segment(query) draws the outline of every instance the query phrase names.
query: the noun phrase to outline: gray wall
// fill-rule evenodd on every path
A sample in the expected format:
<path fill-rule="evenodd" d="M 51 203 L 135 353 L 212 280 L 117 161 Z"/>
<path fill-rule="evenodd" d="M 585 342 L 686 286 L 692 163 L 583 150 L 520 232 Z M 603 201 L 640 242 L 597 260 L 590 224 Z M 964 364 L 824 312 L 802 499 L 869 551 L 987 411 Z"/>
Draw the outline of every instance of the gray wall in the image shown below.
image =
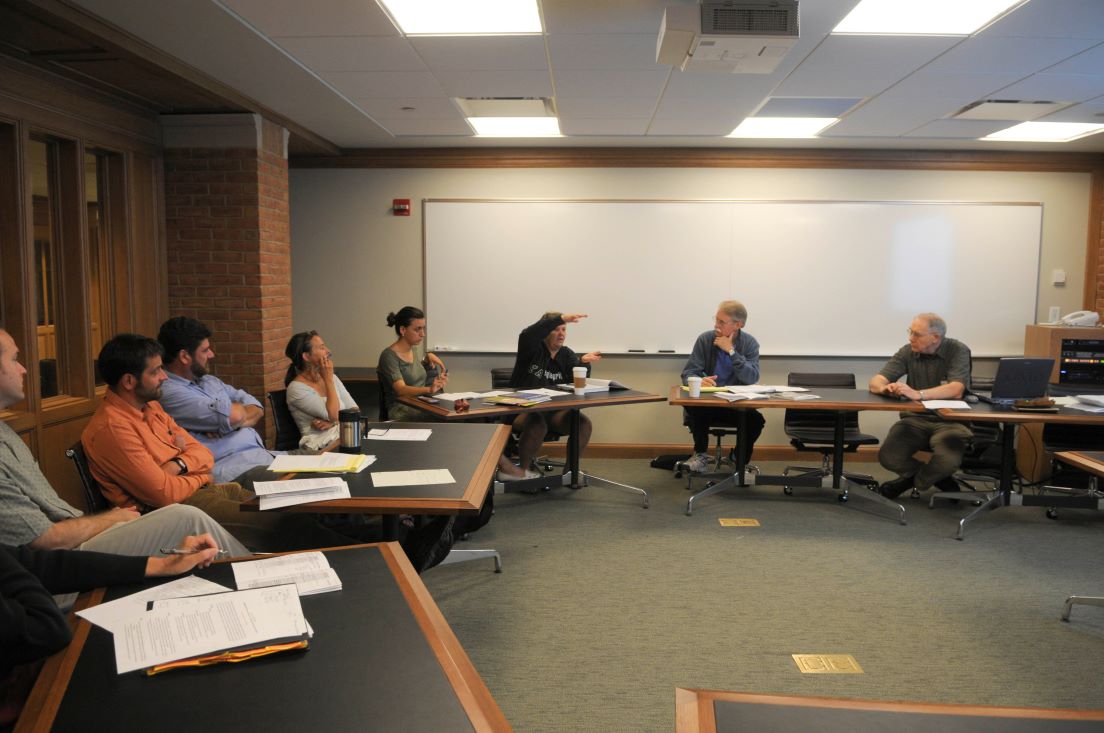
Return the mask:
<path fill-rule="evenodd" d="M 291 170 L 291 195 L 293 322 L 295 330 L 318 329 L 325 336 L 339 366 L 372 366 L 395 335 L 384 324 L 386 313 L 407 304 L 423 304 L 421 198 L 547 198 L 702 199 L 735 198 L 864 200 L 1021 201 L 1043 203 L 1043 243 L 1040 262 L 1038 320 L 1045 322 L 1049 305 L 1065 311 L 1081 309 L 1090 194 L 1088 174 L 975 172 L 754 169 L 527 169 Z M 662 403 L 591 411 L 595 443 L 688 443 L 678 410 Z M 684 357 L 623 356 L 604 359 L 596 374 L 616 378 L 633 387 L 663 394 L 677 381 Z M 545 310 L 571 311 L 574 305 L 557 300 L 555 259 L 550 252 L 548 271 L 537 278 L 530 303 L 502 303 L 502 311 L 485 314 L 486 327 L 516 329 L 517 321 L 532 322 Z M 764 359 L 762 383 L 784 383 L 789 371 L 852 371 L 862 384 L 881 367 L 882 359 L 777 357 Z M 482 389 L 489 381 L 489 367 L 511 365 L 511 357 L 502 355 L 447 354 L 452 390 Z M 786 444 L 779 413 L 769 415 L 763 445 Z M 881 435 L 893 421 L 892 415 L 869 413 L 863 416 L 863 429 Z M 414 204 L 411 217 L 393 217 L 389 211 L 392 198 L 411 198 Z M 712 312 L 702 313 L 700 328 L 681 337 L 688 348 L 696 334 L 712 327 Z M 772 335 L 755 330 L 755 303 L 749 303 L 748 331 L 767 343 Z M 846 341 L 848 323 L 827 323 L 822 327 L 838 330 L 841 341 Z M 493 264 L 486 280 L 456 287 L 494 287 Z M 1066 285 L 1051 284 L 1051 273 L 1058 268 L 1066 271 Z M 977 372 L 993 372 L 992 362 L 974 365 Z M 861 292 L 846 296 L 862 307 Z M 784 279 L 778 271 L 763 276 Z M 432 333 L 433 313 L 427 321 Z"/>

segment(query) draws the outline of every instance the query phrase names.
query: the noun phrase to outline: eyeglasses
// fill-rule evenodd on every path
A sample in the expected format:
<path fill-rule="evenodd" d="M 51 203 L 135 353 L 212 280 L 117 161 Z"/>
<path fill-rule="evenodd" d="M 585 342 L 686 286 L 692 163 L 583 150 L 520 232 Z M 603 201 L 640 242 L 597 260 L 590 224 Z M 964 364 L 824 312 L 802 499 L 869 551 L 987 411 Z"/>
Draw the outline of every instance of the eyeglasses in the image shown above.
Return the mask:
<path fill-rule="evenodd" d="M 919 332 L 909 328 L 905 330 L 909 338 L 914 338 L 912 337 L 921 338 L 931 333 L 929 332 Z"/>

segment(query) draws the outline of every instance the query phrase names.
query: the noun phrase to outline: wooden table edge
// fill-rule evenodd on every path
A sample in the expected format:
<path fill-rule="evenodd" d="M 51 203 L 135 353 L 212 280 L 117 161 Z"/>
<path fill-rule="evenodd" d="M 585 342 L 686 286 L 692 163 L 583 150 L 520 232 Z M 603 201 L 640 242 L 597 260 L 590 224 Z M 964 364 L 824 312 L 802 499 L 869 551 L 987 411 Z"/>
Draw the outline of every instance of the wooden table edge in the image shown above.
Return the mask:
<path fill-rule="evenodd" d="M 917 402 L 897 400 L 889 398 L 882 398 L 878 401 L 866 402 L 844 402 L 820 399 L 810 400 L 759 399 L 741 400 L 730 402 L 723 400 L 711 400 L 699 398 L 692 398 L 682 392 L 681 386 L 675 385 L 670 388 L 667 401 L 671 406 L 686 407 L 725 407 L 755 409 L 774 408 L 808 410 L 836 411 L 840 410 L 851 411 L 923 412 L 927 409 Z M 856 388 L 856 392 L 869 394 L 869 391 Z M 811 392 L 816 393 L 816 388 L 810 388 Z M 828 389 L 844 389 L 842 388 L 824 388 Z"/>
<path fill-rule="evenodd" d="M 1097 710 L 1019 707 L 875 700 L 751 693 L 691 688 L 676 688 L 676 733 L 716 733 L 714 702 L 725 701 L 797 707 L 827 708 L 927 714 L 945 714 L 967 716 L 1059 720 L 1104 720 L 1104 710 Z M 693 724 L 698 727 L 682 727 L 683 720 L 687 726 Z M 687 713 L 679 718 L 680 712 Z"/>
<path fill-rule="evenodd" d="M 1104 476 L 1104 463 L 1088 456 L 1082 451 L 1062 451 L 1054 454 L 1056 459 L 1097 476 Z"/>

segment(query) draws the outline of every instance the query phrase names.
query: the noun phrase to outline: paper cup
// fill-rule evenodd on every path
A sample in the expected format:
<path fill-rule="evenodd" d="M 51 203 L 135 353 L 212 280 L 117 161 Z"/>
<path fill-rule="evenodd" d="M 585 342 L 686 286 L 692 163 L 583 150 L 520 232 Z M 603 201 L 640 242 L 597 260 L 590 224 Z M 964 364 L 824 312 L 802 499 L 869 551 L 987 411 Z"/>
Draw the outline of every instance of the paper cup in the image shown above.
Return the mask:
<path fill-rule="evenodd" d="M 689 389 L 689 396 L 695 398 L 700 397 L 701 394 L 702 378 L 694 376 L 695 377 L 688 377 L 687 382 Z"/>
<path fill-rule="evenodd" d="M 573 367 L 573 385 L 576 390 L 580 390 L 586 386 L 587 371 L 586 367 Z"/>

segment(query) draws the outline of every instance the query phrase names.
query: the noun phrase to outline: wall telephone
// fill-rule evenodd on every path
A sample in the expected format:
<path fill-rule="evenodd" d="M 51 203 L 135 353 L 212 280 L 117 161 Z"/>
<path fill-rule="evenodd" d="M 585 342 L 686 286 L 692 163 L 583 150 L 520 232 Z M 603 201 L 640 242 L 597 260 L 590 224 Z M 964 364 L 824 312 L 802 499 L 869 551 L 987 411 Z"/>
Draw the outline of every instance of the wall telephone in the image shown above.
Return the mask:
<path fill-rule="evenodd" d="M 1095 326 L 1101 318 L 1097 312 L 1084 310 L 1069 313 L 1058 320 L 1058 324 L 1069 326 Z"/>

